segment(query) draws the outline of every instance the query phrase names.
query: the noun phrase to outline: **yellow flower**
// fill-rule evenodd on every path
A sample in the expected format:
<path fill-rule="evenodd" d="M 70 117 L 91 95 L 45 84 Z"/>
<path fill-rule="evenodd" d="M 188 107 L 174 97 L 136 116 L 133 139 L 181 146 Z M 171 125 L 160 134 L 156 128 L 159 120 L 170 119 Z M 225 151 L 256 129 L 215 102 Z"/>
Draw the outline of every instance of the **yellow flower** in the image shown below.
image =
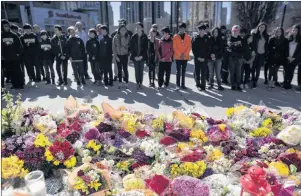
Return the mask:
<path fill-rule="evenodd" d="M 170 174 L 174 177 L 182 175 L 186 175 L 198 178 L 202 176 L 204 173 L 207 167 L 204 161 L 199 161 L 194 163 L 190 162 L 185 162 L 179 165 L 178 164 L 174 164 L 170 166 Z"/>
<path fill-rule="evenodd" d="M 37 128 L 40 132 L 44 132 L 47 128 L 46 125 L 40 124 L 35 124 L 36 130 Z"/>
<path fill-rule="evenodd" d="M 223 153 L 218 149 L 216 148 L 214 149 L 210 152 L 208 153 L 207 158 L 208 161 L 212 161 L 219 160 L 223 155 Z"/>
<path fill-rule="evenodd" d="M 269 165 L 269 169 L 275 169 L 278 173 L 279 175 L 283 177 L 287 177 L 289 174 L 289 167 L 285 164 L 283 162 L 277 161 L 279 162 L 271 162 Z"/>
<path fill-rule="evenodd" d="M 127 171 L 129 167 L 130 163 L 129 161 L 121 161 L 123 162 L 118 162 L 116 166 L 118 167 L 116 168 L 119 168 L 121 170 Z"/>
<path fill-rule="evenodd" d="M 56 160 L 52 163 L 56 166 L 57 166 L 61 163 L 57 160 Z"/>
<path fill-rule="evenodd" d="M 238 113 L 242 110 L 246 109 L 248 107 L 241 105 L 239 106 L 229 108 L 226 110 L 226 114 L 228 118 L 232 117 L 233 115 Z"/>
<path fill-rule="evenodd" d="M 91 189 L 95 189 L 95 191 L 98 191 L 99 188 L 102 184 L 97 181 L 99 180 L 94 180 L 96 181 L 91 181 L 88 185 Z"/>
<path fill-rule="evenodd" d="M 226 113 L 227 117 L 231 117 L 234 113 L 234 107 L 230 107 L 232 108 L 227 108 Z"/>
<path fill-rule="evenodd" d="M 53 160 L 54 158 L 51 152 L 47 149 L 46 150 L 44 154 L 44 156 L 45 156 L 47 161 L 49 162 Z"/>
<path fill-rule="evenodd" d="M 225 131 L 226 127 L 226 124 L 219 124 L 218 127 L 221 131 Z"/>
<path fill-rule="evenodd" d="M 76 177 L 76 181 L 73 187 L 74 189 L 79 190 L 87 194 L 89 194 L 88 188 L 83 180 L 84 179 L 79 178 L 81 177 Z"/>
<path fill-rule="evenodd" d="M 92 149 L 96 152 L 100 150 L 99 149 L 103 146 L 101 144 L 97 144 L 95 140 L 90 140 L 86 146 L 87 148 L 91 148 Z"/>
<path fill-rule="evenodd" d="M 6 179 L 11 178 L 23 178 L 28 172 L 28 170 L 23 168 L 24 164 L 24 161 L 19 159 L 16 155 L 5 158 L 2 158 L 1 170 L 2 178 Z"/>
<path fill-rule="evenodd" d="M 73 156 L 74 157 L 70 158 L 64 162 L 64 165 L 68 168 L 73 168 L 76 164 L 76 158 Z"/>
<path fill-rule="evenodd" d="M 192 129 L 195 123 L 195 120 L 193 118 L 187 117 L 186 118 L 180 121 L 180 123 L 181 127 L 186 128 Z"/>
<path fill-rule="evenodd" d="M 263 127 L 272 128 L 273 124 L 273 121 L 269 118 L 267 119 L 265 119 L 262 124 Z"/>
<path fill-rule="evenodd" d="M 177 147 L 181 150 L 183 150 L 185 148 L 189 148 L 189 144 L 183 142 L 179 142 L 177 145 Z"/>
<path fill-rule="evenodd" d="M 143 179 L 139 178 L 137 178 L 134 174 L 130 174 L 126 176 L 123 179 L 123 186 L 126 191 L 134 190 L 139 189 L 145 189 L 145 183 Z"/>
<path fill-rule="evenodd" d="M 39 134 L 38 134 L 34 142 L 35 147 L 44 147 L 42 148 L 50 146 L 51 144 L 46 136 L 45 136 L 41 133 Z"/>
<path fill-rule="evenodd" d="M 250 134 L 250 136 L 255 137 L 265 137 L 271 134 L 272 131 L 268 128 L 264 127 L 260 127 L 260 128 L 253 130 Z"/>
<path fill-rule="evenodd" d="M 157 118 L 153 120 L 152 120 L 151 124 L 152 128 L 157 129 L 163 129 L 164 125 L 164 118 L 165 117 L 161 116 Z"/>
<path fill-rule="evenodd" d="M 192 130 L 190 134 L 191 139 L 192 138 L 195 138 L 200 139 L 198 140 L 202 143 L 203 142 L 207 142 L 208 140 L 208 139 L 205 134 L 204 131 L 200 130 Z"/>

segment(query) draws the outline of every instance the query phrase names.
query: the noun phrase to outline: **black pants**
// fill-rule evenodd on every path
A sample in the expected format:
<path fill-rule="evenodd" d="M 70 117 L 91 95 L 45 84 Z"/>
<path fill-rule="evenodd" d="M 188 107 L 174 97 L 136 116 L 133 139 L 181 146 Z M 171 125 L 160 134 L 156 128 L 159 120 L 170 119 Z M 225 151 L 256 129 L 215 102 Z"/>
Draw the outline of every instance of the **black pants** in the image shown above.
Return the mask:
<path fill-rule="evenodd" d="M 128 70 L 128 55 L 118 55 L 118 57 L 120 61 L 121 62 L 117 62 L 118 72 L 119 83 L 120 82 L 122 82 L 122 70 L 124 73 L 124 80 L 127 84 L 128 83 L 128 79 L 129 75 Z"/>
<path fill-rule="evenodd" d="M 84 70 L 83 61 L 81 62 L 72 62 L 72 66 L 75 78 L 77 82 L 81 82 L 85 80 L 84 75 Z"/>
<path fill-rule="evenodd" d="M 43 66 L 45 70 L 45 76 L 42 77 L 45 77 L 46 76 L 47 81 L 51 82 L 50 81 L 50 75 L 52 80 L 54 83 L 55 75 L 53 65 L 53 64 L 52 60 L 43 60 L 42 63 L 43 61 Z"/>
<path fill-rule="evenodd" d="M 158 86 L 162 88 L 163 82 L 165 86 L 169 86 L 170 77 L 171 73 L 171 66 L 172 62 L 159 62 L 159 66 L 158 81 Z M 165 81 L 164 78 L 164 73 L 165 75 Z"/>
<path fill-rule="evenodd" d="M 222 82 L 224 83 L 228 82 L 229 70 L 228 65 L 229 63 L 228 56 L 226 53 L 223 57 L 222 63 L 222 67 L 221 72 Z"/>
<path fill-rule="evenodd" d="M 274 83 L 275 82 L 279 81 L 278 80 L 278 72 L 280 65 L 274 63 L 269 65 L 269 70 L 268 79 L 270 82 L 273 78 Z"/>
<path fill-rule="evenodd" d="M 265 55 L 263 54 L 257 54 L 254 61 L 252 69 L 252 76 L 253 84 L 257 84 L 258 80 L 260 76 L 260 71 L 262 66 L 264 65 L 265 61 Z"/>
<path fill-rule="evenodd" d="M 41 67 L 40 69 L 40 64 L 38 64 L 37 65 L 36 60 L 34 56 L 25 56 L 24 58 L 24 62 L 26 67 L 29 78 L 34 80 L 37 81 L 41 81 L 41 77 L 40 73 Z"/>
<path fill-rule="evenodd" d="M 150 85 L 152 82 L 153 84 L 155 80 L 156 68 L 156 63 L 155 62 L 151 62 L 148 64 L 149 70 L 149 79 Z"/>
<path fill-rule="evenodd" d="M 143 77 L 144 65 L 145 62 L 143 60 L 141 61 L 135 61 L 134 59 L 133 64 L 134 62 L 135 72 L 136 84 L 141 85 L 142 85 L 143 81 Z"/>
<path fill-rule="evenodd" d="M 266 62 L 265 61 L 264 68 L 264 73 L 265 81 L 268 81 L 269 69 L 269 64 Z"/>
<path fill-rule="evenodd" d="M 94 75 L 94 80 L 96 81 L 100 81 L 101 79 L 100 67 L 100 63 L 97 61 L 90 61 L 92 71 L 93 77 Z"/>
<path fill-rule="evenodd" d="M 8 63 L 4 60 L 3 61 L 3 65 L 2 63 L 3 70 L 3 74 L 6 79 L 10 81 L 11 81 L 12 74 L 13 70 L 13 67 Z"/>
<path fill-rule="evenodd" d="M 197 87 L 201 87 L 204 88 L 206 87 L 207 71 L 208 67 L 207 65 L 207 61 L 203 62 L 201 62 L 197 59 L 194 60 L 195 64 L 194 76 L 196 83 Z"/>
<path fill-rule="evenodd" d="M 176 60 L 177 71 L 176 78 L 177 76 L 176 81 L 177 87 L 178 85 L 179 87 L 181 82 L 181 86 L 186 86 L 185 85 L 185 80 L 186 70 L 187 64 L 187 60 Z M 180 81 L 181 79 L 182 76 L 182 81 Z"/>
<path fill-rule="evenodd" d="M 4 60 L 1 60 L 2 64 L 1 69 L 1 89 L 4 88 L 4 65 L 3 67 L 4 63 L 3 64 Z"/>
<path fill-rule="evenodd" d="M 301 83 L 300 72 L 301 70 L 300 65 L 297 64 L 293 62 L 294 63 L 288 63 L 284 66 L 285 68 L 285 74 L 284 85 L 287 86 L 291 86 L 291 83 L 293 79 L 295 70 L 296 67 L 299 66 L 298 69 L 298 85 L 300 85 Z"/>
<path fill-rule="evenodd" d="M 299 63 L 298 68 L 298 86 L 301 86 L 301 63 Z"/>
<path fill-rule="evenodd" d="M 38 56 L 35 62 L 36 62 L 36 64 L 40 65 L 40 73 L 44 80 L 45 77 L 46 78 L 44 67 L 43 60 L 41 60 Z"/>
<path fill-rule="evenodd" d="M 231 57 L 230 55 L 229 59 L 229 63 L 230 77 L 230 82 L 232 86 L 240 87 L 241 83 L 241 72 L 242 67 L 243 59 L 238 57 Z"/>
<path fill-rule="evenodd" d="M 251 71 L 250 64 L 243 64 L 242 69 L 241 75 L 242 83 L 245 85 L 249 83 L 250 81 L 250 75 Z"/>
<path fill-rule="evenodd" d="M 104 77 L 104 81 L 105 85 L 112 85 L 113 83 L 113 76 L 112 63 L 112 59 L 105 59 L 104 62 L 103 71 Z"/>
<path fill-rule="evenodd" d="M 12 86 L 15 88 L 20 88 L 24 86 L 24 79 L 22 70 L 21 65 L 19 60 L 15 60 L 17 61 L 6 61 L 5 60 L 4 65 L 8 65 L 11 67 L 13 71 L 11 73 L 11 78 Z"/>
<path fill-rule="evenodd" d="M 63 60 L 58 57 L 55 58 L 57 58 L 56 61 L 56 69 L 59 79 L 60 82 L 64 82 L 67 83 L 67 79 L 68 67 L 68 63 L 67 59 Z M 62 76 L 62 72 L 63 74 L 63 79 Z"/>
<path fill-rule="evenodd" d="M 85 53 L 83 60 L 84 74 L 86 76 L 88 76 L 88 64 L 87 53 Z"/>

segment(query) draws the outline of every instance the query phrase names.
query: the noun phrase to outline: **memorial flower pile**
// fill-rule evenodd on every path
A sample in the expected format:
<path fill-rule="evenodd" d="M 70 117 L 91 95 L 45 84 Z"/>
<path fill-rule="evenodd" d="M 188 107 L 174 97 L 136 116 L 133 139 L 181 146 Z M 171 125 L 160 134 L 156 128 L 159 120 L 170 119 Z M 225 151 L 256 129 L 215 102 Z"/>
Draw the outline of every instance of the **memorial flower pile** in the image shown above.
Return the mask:
<path fill-rule="evenodd" d="M 38 169 L 44 172 L 46 179 L 55 178 L 54 172 L 62 169 L 66 172 L 63 177 L 69 180 L 57 180 L 65 185 L 63 191 L 71 195 L 140 196 L 222 196 L 228 196 L 239 195 L 242 187 L 253 186 L 256 181 L 243 181 L 251 176 L 252 168 L 260 168 L 262 179 L 272 189 L 267 189 L 271 194 L 280 195 L 290 191 L 296 195 L 301 188 L 300 184 L 301 168 L 301 113 L 297 111 L 289 111 L 281 113 L 277 113 L 264 106 L 253 106 L 237 105 L 227 110 L 224 119 L 215 119 L 198 112 L 195 108 L 184 111 L 177 110 L 171 113 L 157 116 L 153 114 L 147 114 L 122 107 L 116 109 L 107 103 L 101 103 L 101 109 L 94 105 L 86 105 L 78 103 L 73 97 L 67 99 L 64 106 L 64 113 L 52 113 L 40 107 L 29 108 L 25 109 L 19 101 L 13 102 L 12 96 L 7 94 L 4 101 L 12 101 L 1 111 L 4 122 L 2 129 L 2 161 L 2 179 L 19 179 L 24 177 L 27 173 Z"/>

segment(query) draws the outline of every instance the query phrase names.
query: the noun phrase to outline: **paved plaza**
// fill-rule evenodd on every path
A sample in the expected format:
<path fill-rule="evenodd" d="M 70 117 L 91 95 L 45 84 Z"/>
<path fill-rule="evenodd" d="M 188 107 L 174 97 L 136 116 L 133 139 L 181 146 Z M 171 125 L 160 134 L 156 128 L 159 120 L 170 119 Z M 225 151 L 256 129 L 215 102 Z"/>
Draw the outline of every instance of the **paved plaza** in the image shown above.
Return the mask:
<path fill-rule="evenodd" d="M 123 105 L 133 109 L 145 112 L 151 112 L 155 114 L 162 113 L 169 113 L 176 108 L 192 108 L 197 111 L 201 111 L 213 117 L 223 117 L 225 113 L 226 108 L 241 103 L 249 105 L 252 104 L 263 104 L 275 110 L 285 110 L 291 108 L 301 111 L 301 93 L 294 90 L 285 90 L 280 88 L 276 88 L 271 91 L 267 89 L 263 82 L 263 71 L 262 71 L 258 89 L 246 89 L 242 92 L 232 91 L 229 86 L 224 86 L 226 91 L 218 91 L 216 85 L 214 90 L 206 90 L 206 92 L 199 92 L 195 86 L 195 82 L 193 76 L 193 72 L 194 68 L 193 61 L 190 61 L 187 68 L 186 79 L 186 86 L 190 88 L 184 91 L 176 91 L 176 67 L 174 62 L 172 68 L 171 80 L 169 89 L 159 91 L 148 87 L 149 83 L 148 76 L 148 67 L 146 66 L 144 70 L 144 78 L 143 85 L 145 86 L 143 91 L 137 91 L 136 88 L 134 68 L 132 63 L 129 64 L 129 89 L 118 89 L 118 82 L 114 82 L 114 86 L 107 89 L 103 87 L 97 86 L 92 83 L 93 79 L 87 81 L 87 85 L 78 87 L 74 80 L 72 68 L 69 62 L 68 72 L 69 84 L 66 86 L 58 87 L 54 85 L 46 85 L 42 83 L 37 84 L 28 82 L 28 78 L 26 75 L 26 85 L 23 91 L 10 90 L 12 94 L 22 93 L 22 99 L 24 107 L 29 107 L 37 105 L 48 109 L 52 112 L 62 112 L 65 99 L 70 95 L 74 96 L 80 103 L 90 103 L 99 106 L 104 100 L 116 107 Z M 297 85 L 297 71 L 293 80 L 293 85 Z M 278 73 L 279 77 L 279 81 L 283 81 L 282 70 Z M 92 77 L 91 71 L 89 66 L 89 73 Z"/>

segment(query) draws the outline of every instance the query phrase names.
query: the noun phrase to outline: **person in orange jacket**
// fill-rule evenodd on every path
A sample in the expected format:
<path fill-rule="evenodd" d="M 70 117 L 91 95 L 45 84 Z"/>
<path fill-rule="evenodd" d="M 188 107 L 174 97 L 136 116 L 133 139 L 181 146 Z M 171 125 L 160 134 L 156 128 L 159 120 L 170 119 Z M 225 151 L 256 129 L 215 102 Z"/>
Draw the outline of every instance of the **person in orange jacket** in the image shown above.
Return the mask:
<path fill-rule="evenodd" d="M 181 89 L 179 88 L 186 89 L 185 84 L 185 76 L 186 72 L 187 62 L 189 59 L 190 55 L 189 55 L 191 48 L 191 37 L 185 32 L 186 30 L 186 24 L 182 22 L 179 26 L 179 33 L 174 36 L 173 38 L 173 42 L 174 58 L 176 60 L 177 70 L 177 77 L 176 79 L 177 89 Z M 182 76 L 181 87 L 180 84 L 180 80 Z"/>

